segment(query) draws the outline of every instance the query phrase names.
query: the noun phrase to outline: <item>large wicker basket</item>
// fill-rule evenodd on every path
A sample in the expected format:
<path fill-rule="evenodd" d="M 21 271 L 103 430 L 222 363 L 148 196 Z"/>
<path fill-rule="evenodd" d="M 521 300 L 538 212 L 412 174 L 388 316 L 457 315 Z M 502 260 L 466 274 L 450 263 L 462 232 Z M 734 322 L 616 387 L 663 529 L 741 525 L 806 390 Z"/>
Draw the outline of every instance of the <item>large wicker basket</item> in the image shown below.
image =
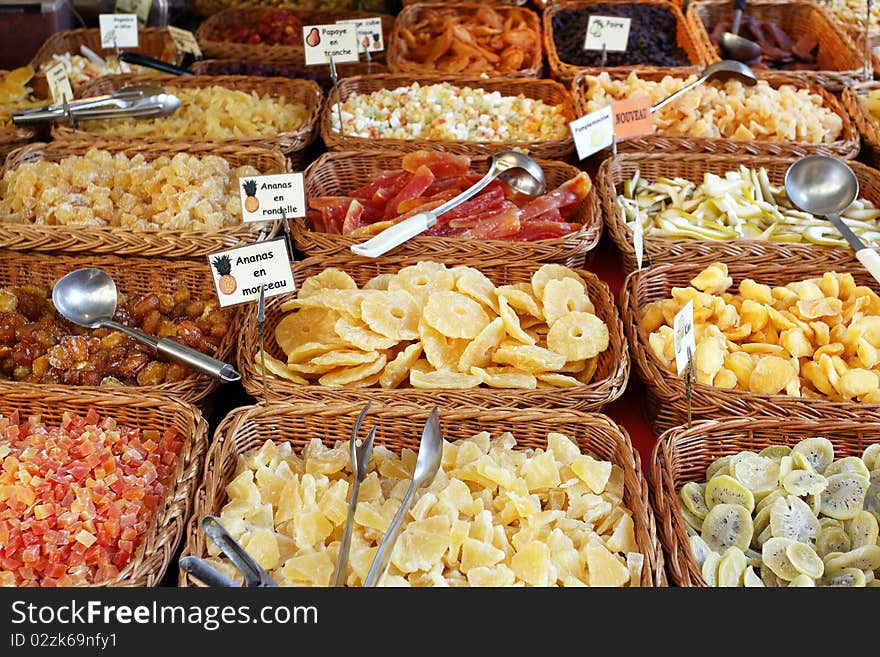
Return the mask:
<path fill-rule="evenodd" d="M 47 288 L 50 294 L 53 284 L 66 273 L 82 268 L 95 267 L 105 270 L 113 278 L 120 293 L 129 296 L 155 294 L 171 294 L 182 284 L 196 295 L 211 295 L 213 288 L 212 275 L 207 263 L 128 257 L 81 255 L 76 256 L 24 254 L 0 250 L 0 287 L 30 284 Z M 108 396 L 148 393 L 158 393 L 192 403 L 202 403 L 219 385 L 215 378 L 193 371 L 181 381 L 152 386 L 118 386 L 102 387 L 31 384 L 35 389 L 88 390 Z M 232 364 L 238 339 L 238 309 L 233 308 L 229 310 L 230 330 L 221 340 L 214 357 Z M 22 384 L 15 381 L 0 381 L 0 385 L 11 388 Z"/>
<path fill-rule="evenodd" d="M 784 418 L 730 418 L 694 423 L 691 428 L 676 427 L 663 434 L 655 445 L 650 466 L 649 478 L 654 509 L 656 515 L 670 580 L 675 585 L 705 587 L 706 583 L 691 551 L 688 536 L 680 509 L 677 493 L 684 484 L 694 481 L 700 483 L 704 482 L 706 468 L 716 459 L 748 450 L 756 452 L 770 445 L 794 445 L 802 439 L 818 436 L 826 437 L 834 444 L 835 458 L 847 456 L 861 456 L 867 446 L 880 441 L 880 428 L 876 423 L 848 420 Z"/>
<path fill-rule="evenodd" d="M 485 4 L 481 3 L 456 3 L 452 5 L 448 3 L 420 3 L 404 7 L 397 17 L 387 46 L 389 69 L 395 73 L 424 73 L 433 74 L 438 72 L 433 65 L 415 62 L 407 57 L 407 45 L 401 30 L 407 29 L 424 19 L 426 15 L 439 10 L 451 10 L 462 16 L 473 16 Z M 493 75 L 508 76 L 542 77 L 543 69 L 543 54 L 540 37 L 541 33 L 540 20 L 534 11 L 516 6 L 501 5 L 493 8 L 505 21 L 512 16 L 525 24 L 528 28 L 534 31 L 536 39 L 533 50 L 524 60 L 519 70 L 511 72 L 496 71 Z"/>
<path fill-rule="evenodd" d="M 61 55 L 65 54 L 80 55 L 80 46 L 84 45 L 101 56 L 113 55 L 116 50 L 101 48 L 101 34 L 98 28 L 83 28 L 57 32 L 48 37 L 31 60 L 31 65 L 36 71 L 35 77 L 32 83 L 35 95 L 41 98 L 49 98 L 49 89 L 45 74 L 39 70 L 41 65 L 52 60 L 53 55 Z M 132 51 L 177 65 L 183 61 L 184 53 L 178 49 L 167 28 L 154 27 L 138 29 L 138 46 L 134 48 L 120 48 L 120 51 Z M 77 92 L 77 86 L 71 80 L 72 91 Z"/>
<path fill-rule="evenodd" d="M 303 64 L 296 63 L 249 61 L 243 61 L 227 59 L 203 59 L 192 64 L 189 69 L 196 75 L 242 75 L 262 77 L 279 77 L 298 78 L 314 80 L 326 94 L 333 86 L 332 78 L 328 67 L 313 66 L 308 68 Z M 385 63 L 361 61 L 337 64 L 338 79 L 359 75 L 367 75 L 387 73 L 388 69 Z"/>
<path fill-rule="evenodd" d="M 547 433 L 560 432 L 575 440 L 584 452 L 590 452 L 621 467 L 624 472 L 624 503 L 633 513 L 636 541 L 645 559 L 640 586 L 666 586 L 662 555 L 655 531 L 655 523 L 648 500 L 648 492 L 638 457 L 625 430 L 603 415 L 560 411 L 552 416 L 539 411 L 483 410 L 460 408 L 440 408 L 440 418 L 445 440 L 451 441 L 469 438 L 485 430 L 496 436 L 508 430 L 513 434 L 520 448 L 546 448 Z M 315 437 L 329 446 L 349 438 L 355 420 L 362 408 L 361 404 L 335 405 L 306 405 L 273 404 L 238 408 L 217 428 L 216 437 L 207 456 L 204 479 L 196 495 L 196 505 L 188 527 L 187 543 L 182 555 L 207 556 L 206 538 L 199 525 L 206 514 L 218 515 L 226 501 L 225 487 L 234 476 L 238 456 L 269 439 L 291 443 L 297 453 Z M 363 425 L 377 427 L 376 443 L 396 452 L 406 448 L 417 450 L 420 434 L 431 408 L 407 409 L 373 407 Z M 181 571 L 179 582 L 181 586 L 198 586 L 199 582 Z"/>
<path fill-rule="evenodd" d="M 621 395 L 628 379 L 629 359 L 617 310 L 608 286 L 591 272 L 578 270 L 588 285 L 587 293 L 595 306 L 595 313 L 609 327 L 610 345 L 598 358 L 597 369 L 590 384 L 567 388 L 525 390 L 478 388 L 463 390 L 428 390 L 413 388 L 384 389 L 380 388 L 346 388 L 299 384 L 269 376 L 268 397 L 276 400 L 307 403 L 321 403 L 363 401 L 387 404 L 416 405 L 435 403 L 452 407 L 469 406 L 484 408 L 563 408 L 584 411 L 597 411 Z M 334 258 L 311 258 L 295 264 L 294 275 L 298 285 L 306 278 L 332 266 L 348 272 L 360 287 L 378 273 L 394 273 L 403 267 L 413 264 L 424 258 L 386 258 L 376 259 L 338 257 Z M 264 397 L 259 356 L 260 342 L 255 308 L 249 308 L 239 346 L 238 362 L 244 385 L 248 393 L 258 398 Z M 468 265 L 478 268 L 497 285 L 531 281 L 531 274 L 542 265 L 527 261 L 512 262 L 508 260 L 485 261 L 479 260 L 459 260 L 454 265 Z M 292 295 L 279 295 L 266 300 L 265 343 L 266 353 L 286 363 L 286 356 L 274 339 L 274 330 L 285 314 L 279 307 Z"/>
<path fill-rule="evenodd" d="M 172 258 L 190 258 L 205 255 L 239 245 L 271 237 L 277 229 L 276 222 L 257 222 L 212 231 L 158 230 L 135 230 L 128 228 L 104 226 L 57 226 L 26 224 L 0 223 L 0 248 L 27 251 L 153 256 Z M 280 152 L 263 148 L 213 144 L 110 141 L 57 141 L 49 143 L 36 143 L 13 152 L 7 160 L 3 173 L 10 171 L 25 163 L 43 160 L 57 162 L 68 156 L 82 156 L 92 147 L 132 156 L 140 152 L 148 161 L 182 152 L 194 155 L 215 155 L 225 158 L 233 168 L 249 163 L 264 173 L 284 173 L 290 170 L 287 162 Z"/>
<path fill-rule="evenodd" d="M 754 156 L 687 154 L 674 158 L 659 154 L 622 153 L 607 159 L 601 165 L 597 182 L 606 228 L 617 249 L 624 273 L 628 274 L 637 268 L 632 231 L 627 224 L 617 199 L 625 183 L 638 171 L 645 180 L 654 181 L 661 177 L 680 177 L 699 183 L 708 171 L 723 176 L 726 171 L 737 171 L 740 166 L 766 169 L 772 185 L 783 185 L 786 171 L 795 160 L 791 158 L 773 158 Z M 851 248 L 828 247 L 807 243 L 803 244 L 741 239 L 722 241 L 689 239 L 654 238 L 644 235 L 644 264 L 690 263 L 747 262 L 754 265 L 773 264 L 827 263 L 828 267 L 853 260 Z M 848 162 L 859 179 L 861 197 L 880 205 L 880 173 L 856 161 Z"/>
<path fill-rule="evenodd" d="M 863 104 L 863 101 L 869 92 L 880 89 L 880 81 L 870 81 L 854 84 L 846 87 L 841 94 L 841 98 L 845 107 L 853 119 L 861 136 L 863 147 L 861 152 L 865 160 L 875 167 L 880 165 L 880 120 L 873 116 Z"/>
<path fill-rule="evenodd" d="M 817 59 L 820 70 L 781 71 L 788 75 L 802 79 L 831 91 L 839 91 L 847 85 L 862 79 L 864 58 L 847 32 L 820 5 L 810 2 L 780 2 L 776 0 L 759 0 L 748 4 L 748 15 L 765 20 L 772 20 L 795 41 L 803 35 L 808 34 L 817 37 L 819 44 Z M 732 21 L 733 5 L 725 0 L 702 0 L 689 4 L 687 11 L 687 19 L 697 40 L 697 45 L 704 59 L 710 63 L 722 60 L 718 51 L 711 41 L 709 32 L 719 21 Z"/>
<path fill-rule="evenodd" d="M 184 442 L 176 467 L 169 480 L 166 495 L 159 504 L 141 542 L 126 567 L 113 579 L 97 582 L 95 586 L 123 586 L 142 587 L 158 585 L 175 555 L 190 514 L 194 493 L 201 477 L 205 454 L 208 448 L 207 423 L 196 408 L 184 402 L 169 397 L 149 394 L 113 395 L 87 390 L 46 391 L 24 384 L 5 386 L 0 397 L 0 414 L 7 415 L 17 410 L 22 418 L 38 414 L 49 426 L 61 426 L 64 413 L 71 412 L 84 416 L 92 408 L 102 417 L 111 417 L 122 424 L 142 429 L 177 430 Z"/>
<path fill-rule="evenodd" d="M 227 9 L 215 14 L 201 23 L 195 33 L 204 56 L 211 58 L 269 62 L 291 62 L 302 63 L 304 59 L 304 45 L 273 45 L 240 43 L 215 39 L 217 29 L 233 25 L 260 23 L 279 9 L 268 7 L 255 7 L 239 6 Z M 299 21 L 300 26 L 296 31 L 301 38 L 302 26 L 335 23 L 340 20 L 378 17 L 382 19 L 383 31 L 383 41 L 386 45 L 395 19 L 391 15 L 351 10 L 300 10 L 282 7 L 281 11 Z M 386 51 L 371 53 L 373 59 L 384 62 L 387 46 Z"/>
<path fill-rule="evenodd" d="M 634 4 L 629 0 L 588 0 L 584 1 L 555 3 L 543 11 L 543 34 L 550 68 L 555 78 L 566 84 L 571 84 L 584 67 L 577 66 L 563 62 L 560 58 L 556 46 L 552 25 L 553 17 L 562 10 L 583 10 L 597 5 Z M 676 42 L 687 54 L 691 65 L 703 65 L 708 63 L 697 44 L 697 38 L 687 21 L 679 3 L 668 0 L 639 0 L 636 4 L 661 6 L 668 10 L 676 18 Z M 622 66 L 620 67 L 607 67 L 602 69 L 613 75 L 618 72 L 627 74 L 634 66 Z M 646 65 L 638 65 L 639 71 L 670 70 Z"/>
<path fill-rule="evenodd" d="M 638 376 L 646 385 L 646 413 L 656 435 L 673 426 L 687 423 L 686 381 L 661 365 L 649 344 L 648 335 L 641 323 L 642 310 L 652 301 L 669 298 L 673 287 L 689 287 L 689 281 L 704 269 L 703 265 L 663 265 L 631 274 L 626 279 L 620 298 L 621 312 Z M 736 389 L 723 389 L 695 382 L 692 387 L 692 419 L 708 419 L 726 416 L 747 417 L 783 417 L 791 419 L 849 419 L 880 418 L 880 404 L 845 402 L 790 396 L 784 394 L 768 395 L 752 393 Z M 803 263 L 793 270 L 791 266 L 754 266 L 743 262 L 731 261 L 726 263 L 735 289 L 745 277 L 773 287 L 812 277 L 820 277 L 832 268 L 825 264 Z M 876 292 L 878 285 L 857 261 L 832 267 L 834 271 L 851 273 L 858 284 L 869 286 Z"/>
<path fill-rule="evenodd" d="M 458 76 L 388 74 L 347 78 L 338 82 L 338 96 L 344 100 L 354 93 L 367 94 L 384 89 L 394 89 L 417 82 L 422 85 L 428 85 L 446 82 L 459 86 L 470 86 L 513 96 L 521 95 L 552 105 L 562 105 L 565 121 L 569 122 L 577 118 L 573 100 L 567 89 L 555 81 L 526 78 L 489 78 Z M 509 142 L 453 141 L 433 141 L 422 139 L 374 139 L 362 137 L 342 136 L 332 129 L 332 117 L 337 99 L 337 93 L 330 92 L 325 104 L 321 122 L 321 136 L 329 150 L 370 150 L 378 148 L 396 150 L 404 152 L 426 148 L 432 148 L 466 154 L 493 154 L 501 150 L 520 149 L 535 157 L 550 159 L 564 159 L 574 151 L 572 136 L 568 130 L 563 138 L 553 140 Z"/>
<path fill-rule="evenodd" d="M 286 154 L 295 153 L 306 148 L 318 136 L 315 130 L 324 94 L 314 81 L 274 77 L 228 76 L 149 76 L 120 75 L 96 80 L 80 89 L 81 97 L 111 93 L 122 86 L 146 82 L 163 84 L 167 87 L 194 89 L 212 86 L 220 86 L 249 93 L 254 92 L 276 98 L 283 97 L 289 102 L 302 103 L 306 109 L 306 117 L 302 125 L 297 128 L 276 134 L 223 140 L 219 142 L 203 141 L 191 137 L 179 138 L 165 138 L 165 140 L 191 143 L 220 143 L 225 145 L 254 146 L 281 150 Z M 86 127 L 55 124 L 52 131 L 55 139 L 93 141 L 97 138 L 126 138 L 122 136 L 103 136 L 90 133 Z M 163 137 L 136 137 L 130 141 L 161 141 Z"/>
<path fill-rule="evenodd" d="M 418 236 L 406 242 L 391 253 L 398 257 L 418 257 L 446 262 L 456 262 L 460 259 L 487 260 L 507 258 L 511 261 L 530 260 L 545 262 L 559 262 L 574 267 L 583 266 L 586 253 L 596 246 L 601 235 L 601 217 L 596 186 L 579 206 L 571 222 L 581 224 L 580 230 L 560 238 L 534 241 L 476 240 Z M 306 198 L 322 196 L 345 196 L 384 170 L 400 169 L 402 154 L 391 151 L 359 151 L 322 154 L 306 171 Z M 310 229 L 304 219 L 293 223 L 292 229 L 297 249 L 308 256 L 329 256 L 350 254 L 350 246 L 365 239 L 319 232 Z M 578 169 L 568 164 L 552 161 L 538 161 L 544 170 L 548 192 L 579 174 Z M 483 174 L 488 168 L 488 158 L 473 158 L 472 167 Z"/>
<path fill-rule="evenodd" d="M 812 143 L 787 141 L 741 140 L 726 138 L 702 138 L 686 136 L 670 136 L 654 133 L 618 142 L 618 152 L 697 152 L 723 154 L 795 157 L 813 154 L 827 155 L 847 159 L 855 158 L 858 154 L 860 145 L 857 128 L 839 99 L 826 89 L 780 73 L 756 72 L 758 80 L 766 80 L 773 89 L 785 84 L 800 89 L 806 89 L 822 98 L 822 104 L 840 117 L 842 121 L 842 131 L 837 140 L 830 143 Z M 638 67 L 630 70 L 610 73 L 612 79 L 625 79 L 631 71 L 636 73 L 640 79 L 659 82 L 666 76 L 686 78 L 691 75 L 699 75 L 701 71 L 697 68 L 663 69 L 644 70 Z M 588 113 L 587 76 L 600 74 L 604 69 L 582 69 L 573 83 L 573 93 L 578 111 L 582 115 Z"/>

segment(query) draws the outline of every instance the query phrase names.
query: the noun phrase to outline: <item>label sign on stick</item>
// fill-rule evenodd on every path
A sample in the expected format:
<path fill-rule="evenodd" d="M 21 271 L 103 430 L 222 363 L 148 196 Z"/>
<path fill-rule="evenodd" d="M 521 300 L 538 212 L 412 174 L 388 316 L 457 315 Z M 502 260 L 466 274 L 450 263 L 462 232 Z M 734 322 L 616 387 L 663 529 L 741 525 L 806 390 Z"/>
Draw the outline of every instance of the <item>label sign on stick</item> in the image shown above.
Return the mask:
<path fill-rule="evenodd" d="M 265 298 L 295 291 L 296 288 L 288 255 L 285 240 L 282 238 L 249 245 L 211 254 L 208 258 L 220 306 L 225 307 L 258 300 L 262 289 L 265 289 Z"/>
<path fill-rule="evenodd" d="M 200 58 L 202 53 L 199 45 L 193 33 L 189 31 L 173 26 L 168 26 L 168 30 L 177 48 L 181 51 L 186 53 L 190 53 Z"/>
<path fill-rule="evenodd" d="M 618 141 L 640 136 L 651 132 L 652 124 L 651 101 L 648 96 L 636 96 L 614 103 L 612 107 L 614 134 Z"/>
<path fill-rule="evenodd" d="M 693 313 L 693 302 L 691 299 L 674 318 L 674 350 L 677 370 L 680 377 L 688 370 L 689 361 L 692 359 L 695 349 L 694 322 Z"/>
<path fill-rule="evenodd" d="M 239 177 L 239 189 L 242 208 L 243 222 L 252 222 L 278 220 L 282 218 L 282 211 L 289 218 L 302 217 L 306 216 L 306 208 L 303 173 L 292 173 L 245 177 Z"/>
<path fill-rule="evenodd" d="M 631 19 L 606 16 L 593 16 L 589 18 L 583 50 L 613 51 L 620 52 L 627 50 Z"/>
<path fill-rule="evenodd" d="M 136 48 L 138 44 L 138 23 L 136 14 L 100 14 L 99 21 L 101 40 L 101 47 L 107 49 L 118 48 Z"/>
<path fill-rule="evenodd" d="M 569 124 L 577 151 L 578 158 L 582 160 L 599 151 L 610 146 L 613 140 L 613 126 L 612 107 L 609 105 L 577 119 Z"/>
<path fill-rule="evenodd" d="M 62 62 L 58 62 L 46 70 L 46 77 L 53 103 L 57 105 L 62 104 L 65 100 L 69 102 L 73 99 L 73 95 L 68 76 Z"/>
<path fill-rule="evenodd" d="M 356 25 L 350 24 L 331 24 L 325 25 L 303 26 L 303 33 L 306 65 L 314 65 L 329 64 L 331 55 L 337 64 L 347 62 L 359 62 L 359 53 L 357 31 Z"/>
<path fill-rule="evenodd" d="M 359 52 L 380 52 L 384 50 L 384 42 L 382 24 L 382 20 L 379 16 L 374 18 L 358 19 L 349 19 L 337 21 L 337 24 L 353 24 L 356 28 L 357 39 L 359 48 Z"/>
<path fill-rule="evenodd" d="M 152 3 L 152 0 L 116 0 L 114 13 L 125 14 L 136 14 L 139 26 L 145 27 L 147 24 Z"/>

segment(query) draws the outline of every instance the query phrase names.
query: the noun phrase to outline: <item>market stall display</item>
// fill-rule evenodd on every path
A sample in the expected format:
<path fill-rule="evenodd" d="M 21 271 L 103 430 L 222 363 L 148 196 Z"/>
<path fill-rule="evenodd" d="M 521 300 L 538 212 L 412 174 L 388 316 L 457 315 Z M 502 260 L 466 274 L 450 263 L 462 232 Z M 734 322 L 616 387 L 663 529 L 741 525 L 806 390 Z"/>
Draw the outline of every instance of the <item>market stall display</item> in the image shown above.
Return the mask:
<path fill-rule="evenodd" d="M 880 83 L 872 81 L 850 85 L 842 92 L 841 97 L 846 108 L 852 117 L 862 138 L 864 159 L 873 166 L 880 164 Z"/>
<path fill-rule="evenodd" d="M 383 584 L 468 586 L 547 585 L 664 586 L 665 579 L 639 465 L 625 432 L 603 416 L 560 411 L 554 418 L 528 411 L 475 411 L 464 408 L 440 413 L 444 442 L 442 468 L 431 485 L 417 496 L 412 517 L 405 525 Z M 207 514 L 217 515 L 260 564 L 275 571 L 278 580 L 294 585 L 326 586 L 331 582 L 345 515 L 350 466 L 345 440 L 360 406 L 299 406 L 278 404 L 265 407 L 245 407 L 230 415 L 217 431 L 225 438 L 209 451 L 207 475 L 200 490 L 185 553 L 201 556 L 230 575 L 235 575 L 201 533 L 197 520 Z M 365 422 L 378 428 L 369 473 L 361 488 L 347 584 L 360 585 L 397 504 L 396 492 L 411 476 L 420 429 L 428 412 L 386 409 L 368 414 Z M 523 473 L 516 483 L 496 485 L 513 477 L 513 468 Z M 190 577 L 181 575 L 181 585 L 196 585 Z"/>
<path fill-rule="evenodd" d="M 4 159 L 9 152 L 24 145 L 35 138 L 36 132 L 33 128 L 14 126 L 11 117 L 13 112 L 40 105 L 40 101 L 32 96 L 33 88 L 28 84 L 33 80 L 34 70 L 29 67 L 22 67 L 13 71 L 0 71 L 0 117 L 0 160 Z"/>
<path fill-rule="evenodd" d="M 679 586 L 875 586 L 874 575 L 880 567 L 880 544 L 876 543 L 880 500 L 868 493 L 870 483 L 877 480 L 880 439 L 874 424 L 854 420 L 760 419 L 730 418 L 697 422 L 691 428 L 678 427 L 662 434 L 655 447 L 650 472 L 652 496 L 671 580 Z M 717 519 L 726 516 L 736 519 L 723 531 Z"/>

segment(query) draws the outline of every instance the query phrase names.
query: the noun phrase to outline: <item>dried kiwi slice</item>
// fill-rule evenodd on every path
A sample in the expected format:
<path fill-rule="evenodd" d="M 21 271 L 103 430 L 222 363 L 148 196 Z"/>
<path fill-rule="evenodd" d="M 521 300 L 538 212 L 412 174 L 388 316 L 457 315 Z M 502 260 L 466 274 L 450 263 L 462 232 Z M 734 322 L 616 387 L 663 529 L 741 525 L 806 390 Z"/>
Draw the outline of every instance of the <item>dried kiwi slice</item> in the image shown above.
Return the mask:
<path fill-rule="evenodd" d="M 704 495 L 705 486 L 694 482 L 689 482 L 683 486 L 679 492 L 679 496 L 682 503 L 690 512 L 702 520 L 709 511 Z"/>
<path fill-rule="evenodd" d="M 869 479 L 850 473 L 839 473 L 828 477 L 828 485 L 821 495 L 821 512 L 830 517 L 842 520 L 852 519 L 862 508 L 869 484 Z"/>
<path fill-rule="evenodd" d="M 741 483 L 729 475 L 718 475 L 711 479 L 707 484 L 705 492 L 705 501 L 710 510 L 718 504 L 730 504 L 742 506 L 750 513 L 755 509 L 755 500 L 752 492 Z"/>
<path fill-rule="evenodd" d="M 856 568 L 862 570 L 877 570 L 880 566 L 880 546 L 873 544 L 859 547 L 842 554 L 828 554 L 824 559 L 825 565 L 827 572 L 831 573 L 848 568 Z"/>
<path fill-rule="evenodd" d="M 718 565 L 717 576 L 717 586 L 722 587 L 736 587 L 740 586 L 744 572 L 747 566 L 747 559 L 744 553 L 740 548 L 734 546 L 729 548 L 722 557 Z"/>
<path fill-rule="evenodd" d="M 792 495 L 776 500 L 770 511 L 770 525 L 772 537 L 784 537 L 799 542 L 813 544 L 820 528 L 819 522 L 812 510 L 804 501 Z"/>
<path fill-rule="evenodd" d="M 745 507 L 738 505 L 721 503 L 712 508 L 702 523 L 701 537 L 713 551 L 723 553 L 727 548 L 735 546 L 743 550 L 747 549 L 752 541 L 753 525 L 751 515 Z"/>
<path fill-rule="evenodd" d="M 809 495 L 819 495 L 827 486 L 827 479 L 823 475 L 805 470 L 798 469 L 792 471 L 785 476 L 782 482 L 783 487 L 789 494 L 801 497 Z"/>
<path fill-rule="evenodd" d="M 862 570 L 855 568 L 847 568 L 840 571 L 829 574 L 822 578 L 819 583 L 820 586 L 835 587 L 862 587 L 866 586 L 866 577 Z"/>
<path fill-rule="evenodd" d="M 834 459 L 834 447 L 829 439 L 822 437 L 815 437 L 802 440 L 793 447 L 792 451 L 793 455 L 798 454 L 802 454 L 810 464 L 813 470 L 818 473 L 823 474 L 828 465 L 832 463 Z"/>
<path fill-rule="evenodd" d="M 851 547 L 851 540 L 842 527 L 831 526 L 821 528 L 817 536 L 816 543 L 816 551 L 823 558 L 829 554 L 835 552 L 847 552 Z"/>
<path fill-rule="evenodd" d="M 852 519 L 844 521 L 844 528 L 850 540 L 852 549 L 868 545 L 876 545 L 880 534 L 880 526 L 873 514 L 868 511 L 863 510 L 858 512 Z"/>
<path fill-rule="evenodd" d="M 822 576 L 824 572 L 825 566 L 824 562 L 811 546 L 801 543 L 792 543 L 786 547 L 785 553 L 793 567 L 800 573 L 814 580 Z"/>
<path fill-rule="evenodd" d="M 764 564 L 779 578 L 786 581 L 791 581 L 800 573 L 791 562 L 787 554 L 788 547 L 796 543 L 791 539 L 783 537 L 774 537 L 767 540 L 762 547 L 762 557 Z"/>
<path fill-rule="evenodd" d="M 827 477 L 840 473 L 850 473 L 859 475 L 867 479 L 871 476 L 868 468 L 860 457 L 851 456 L 839 459 L 830 464 L 823 473 Z"/>

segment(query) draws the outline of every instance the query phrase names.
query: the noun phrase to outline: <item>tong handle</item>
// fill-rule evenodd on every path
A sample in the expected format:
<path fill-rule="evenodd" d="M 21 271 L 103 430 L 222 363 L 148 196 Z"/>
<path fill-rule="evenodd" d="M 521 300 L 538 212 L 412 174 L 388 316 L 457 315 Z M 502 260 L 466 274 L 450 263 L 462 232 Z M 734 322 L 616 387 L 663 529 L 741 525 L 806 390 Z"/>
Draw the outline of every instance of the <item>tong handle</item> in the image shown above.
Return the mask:
<path fill-rule="evenodd" d="M 202 522 L 203 530 L 243 574 L 246 587 L 261 587 L 276 586 L 271 578 L 228 532 L 215 516 L 206 516 Z"/>
<path fill-rule="evenodd" d="M 232 580 L 218 571 L 201 558 L 193 556 L 186 556 L 179 559 L 179 567 L 185 572 L 191 575 L 206 585 L 212 587 L 240 587 L 237 583 Z"/>

